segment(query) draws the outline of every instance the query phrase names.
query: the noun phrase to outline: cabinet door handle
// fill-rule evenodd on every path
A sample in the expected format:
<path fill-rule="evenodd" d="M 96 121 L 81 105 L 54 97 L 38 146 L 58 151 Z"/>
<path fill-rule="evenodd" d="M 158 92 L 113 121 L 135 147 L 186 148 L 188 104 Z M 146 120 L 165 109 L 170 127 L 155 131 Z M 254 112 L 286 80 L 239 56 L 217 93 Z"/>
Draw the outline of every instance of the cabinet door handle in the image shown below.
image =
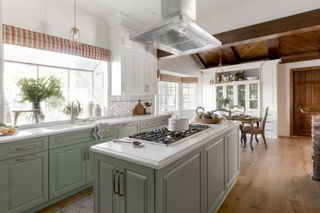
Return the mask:
<path fill-rule="evenodd" d="M 82 153 L 83 151 L 83 160 L 85 161 L 87 157 L 87 153 L 86 155 L 87 151 L 86 153 L 86 148 L 83 148 Z"/>
<path fill-rule="evenodd" d="M 40 147 L 39 145 L 31 145 L 29 146 L 25 146 L 16 148 L 15 150 L 18 151 L 24 151 L 37 148 L 41 148 Z"/>
<path fill-rule="evenodd" d="M 114 172 L 113 177 L 113 190 L 115 195 L 119 195 L 119 178 L 118 180 L 119 176 L 119 172 L 118 170 Z"/>
<path fill-rule="evenodd" d="M 30 160 L 35 158 L 38 156 L 36 155 L 32 155 L 28 156 L 19 158 L 16 159 L 17 162 L 20 161 Z"/>
<path fill-rule="evenodd" d="M 88 147 L 86 150 L 86 154 L 87 158 L 85 159 L 89 160 L 90 158 L 90 152 Z"/>
<path fill-rule="evenodd" d="M 118 181 L 119 191 L 119 195 L 120 197 L 124 196 L 124 173 L 122 172 L 119 173 L 121 174 L 117 177 L 119 178 Z"/>

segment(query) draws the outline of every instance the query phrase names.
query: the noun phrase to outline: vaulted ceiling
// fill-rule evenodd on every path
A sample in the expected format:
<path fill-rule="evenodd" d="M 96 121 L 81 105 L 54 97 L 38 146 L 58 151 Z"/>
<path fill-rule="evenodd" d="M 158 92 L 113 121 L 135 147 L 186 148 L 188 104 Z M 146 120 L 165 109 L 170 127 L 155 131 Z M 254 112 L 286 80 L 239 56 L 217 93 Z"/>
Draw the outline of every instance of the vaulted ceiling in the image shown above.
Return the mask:
<path fill-rule="evenodd" d="M 222 47 L 191 55 L 193 59 L 199 66 L 202 69 L 214 67 L 219 64 L 219 52 L 222 51 L 222 64 L 229 65 L 252 61 L 271 59 L 281 59 L 283 63 L 316 59 L 320 58 L 320 9 L 315 10 L 283 18 L 226 32 L 215 35 L 213 35 L 222 41 Z M 171 58 L 171 55 L 162 51 L 158 51 L 158 57 Z"/>

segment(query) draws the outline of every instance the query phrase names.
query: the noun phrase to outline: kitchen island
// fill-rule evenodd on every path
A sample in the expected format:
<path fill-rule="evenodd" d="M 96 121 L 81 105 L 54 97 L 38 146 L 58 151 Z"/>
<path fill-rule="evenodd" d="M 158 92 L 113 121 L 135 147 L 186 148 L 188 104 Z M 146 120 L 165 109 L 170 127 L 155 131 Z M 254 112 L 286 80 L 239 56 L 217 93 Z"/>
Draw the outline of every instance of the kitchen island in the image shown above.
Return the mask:
<path fill-rule="evenodd" d="M 227 121 L 218 125 L 211 125 L 210 128 L 184 139 L 178 143 L 166 146 L 149 143 L 145 143 L 143 147 L 135 148 L 129 144 L 110 142 L 99 144 L 90 148 L 94 155 L 94 161 L 95 165 L 94 180 L 95 212 L 102 213 L 116 213 L 120 212 L 137 213 L 193 213 L 216 212 L 216 211 L 238 178 L 240 168 L 239 159 L 239 144 L 238 122 Z"/>

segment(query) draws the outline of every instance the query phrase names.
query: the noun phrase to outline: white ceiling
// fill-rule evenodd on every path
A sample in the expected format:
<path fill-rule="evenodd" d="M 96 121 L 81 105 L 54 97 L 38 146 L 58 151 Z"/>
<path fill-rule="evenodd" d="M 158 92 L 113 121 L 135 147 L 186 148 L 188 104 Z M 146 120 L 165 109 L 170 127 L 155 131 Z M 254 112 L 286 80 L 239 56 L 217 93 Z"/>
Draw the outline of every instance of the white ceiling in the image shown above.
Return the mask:
<path fill-rule="evenodd" d="M 275 19 L 303 12 L 320 8 L 320 0 L 309 0 L 307 5 L 304 0 L 222 0 L 196 0 L 197 4 L 197 23 L 203 28 L 210 33 L 213 34 L 230 30 Z M 161 13 L 161 0 L 77 0 L 78 7 L 84 10 L 97 15 L 105 19 L 109 24 L 114 22 L 116 17 L 120 12 L 139 22 L 141 27 L 142 27 L 154 24 L 160 21 Z M 72 5 L 74 0 L 58 0 Z"/>
<path fill-rule="evenodd" d="M 108 19 L 112 19 L 118 12 L 121 12 L 140 21 L 143 24 L 149 25 L 154 23 L 160 20 L 161 8 L 161 0 L 77 0 L 78 7 L 79 7 L 91 13 L 95 14 L 104 18 L 108 21 Z M 219 13 L 241 7 L 249 5 L 264 0 L 197 0 L 197 19 L 199 20 L 204 19 Z M 60 0 L 68 3 L 73 5 L 73 0 Z"/>

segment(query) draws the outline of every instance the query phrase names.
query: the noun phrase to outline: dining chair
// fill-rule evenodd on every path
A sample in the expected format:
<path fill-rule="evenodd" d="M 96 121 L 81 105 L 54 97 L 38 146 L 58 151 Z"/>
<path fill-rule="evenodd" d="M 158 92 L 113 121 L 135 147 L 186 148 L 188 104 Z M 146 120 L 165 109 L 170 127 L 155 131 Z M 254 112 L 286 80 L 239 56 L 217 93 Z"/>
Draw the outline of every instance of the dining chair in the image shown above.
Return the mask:
<path fill-rule="evenodd" d="M 230 108 L 231 116 L 242 115 L 244 115 L 246 110 L 245 107 L 237 105 L 235 106 L 233 106 Z"/>
<path fill-rule="evenodd" d="M 265 146 L 266 150 L 267 149 L 267 145 L 265 135 L 265 127 L 268 115 L 268 113 L 269 107 L 267 107 L 265 111 L 264 117 L 263 117 L 262 121 L 258 122 L 257 125 L 258 126 L 255 126 L 251 124 L 250 126 L 248 125 L 242 127 L 242 129 L 245 139 L 244 139 L 246 142 L 246 134 L 251 134 L 250 144 L 251 143 L 252 145 L 253 136 L 254 134 L 256 142 L 258 142 L 258 140 L 257 135 L 261 135 L 263 139 Z"/>

